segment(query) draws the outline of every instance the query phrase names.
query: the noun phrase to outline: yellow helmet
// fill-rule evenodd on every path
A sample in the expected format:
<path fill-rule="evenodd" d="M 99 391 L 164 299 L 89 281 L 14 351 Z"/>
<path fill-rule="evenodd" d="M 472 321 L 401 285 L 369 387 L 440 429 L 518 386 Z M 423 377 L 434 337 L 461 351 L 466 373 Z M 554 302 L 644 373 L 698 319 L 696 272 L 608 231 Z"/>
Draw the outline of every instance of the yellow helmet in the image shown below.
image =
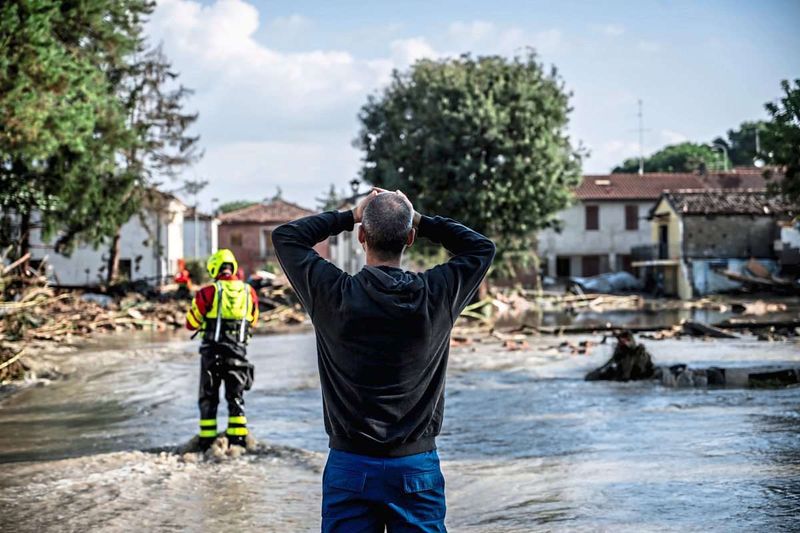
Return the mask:
<path fill-rule="evenodd" d="M 221 249 L 210 256 L 207 262 L 207 271 L 212 278 L 216 279 L 223 264 L 228 263 L 233 264 L 233 275 L 238 271 L 238 263 L 232 251 L 228 249 Z"/>

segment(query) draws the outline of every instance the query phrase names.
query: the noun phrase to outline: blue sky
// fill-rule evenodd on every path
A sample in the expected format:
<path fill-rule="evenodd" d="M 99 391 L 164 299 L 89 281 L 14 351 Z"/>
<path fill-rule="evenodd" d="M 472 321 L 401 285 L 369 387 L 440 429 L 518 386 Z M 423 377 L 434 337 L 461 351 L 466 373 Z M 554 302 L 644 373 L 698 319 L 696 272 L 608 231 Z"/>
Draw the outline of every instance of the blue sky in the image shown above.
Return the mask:
<path fill-rule="evenodd" d="M 161 0 L 148 28 L 153 43 L 161 42 L 185 84 L 197 91 L 189 104 L 201 114 L 196 130 L 201 135 L 207 156 L 185 175 L 212 180 L 200 199 L 207 209 L 211 200 L 262 199 L 281 187 L 285 198 L 310 207 L 332 182 L 341 188 L 358 173 L 361 154 L 350 145 L 357 132 L 356 114 L 368 95 L 382 88 L 393 68 L 405 68 L 419 57 L 446 57 L 462 53 L 511 55 L 527 46 L 536 48 L 544 64 L 555 64 L 573 96 L 569 131 L 574 142 L 582 142 L 592 154 L 584 163 L 584 172 L 602 173 L 638 151 L 636 112 L 637 98 L 644 101 L 645 153 L 682 140 L 707 141 L 746 120 L 764 118 L 763 103 L 779 96 L 779 80 L 800 77 L 800 32 L 795 31 L 800 15 L 800 1 L 560 1 L 427 1 L 381 2 L 351 1 Z"/>

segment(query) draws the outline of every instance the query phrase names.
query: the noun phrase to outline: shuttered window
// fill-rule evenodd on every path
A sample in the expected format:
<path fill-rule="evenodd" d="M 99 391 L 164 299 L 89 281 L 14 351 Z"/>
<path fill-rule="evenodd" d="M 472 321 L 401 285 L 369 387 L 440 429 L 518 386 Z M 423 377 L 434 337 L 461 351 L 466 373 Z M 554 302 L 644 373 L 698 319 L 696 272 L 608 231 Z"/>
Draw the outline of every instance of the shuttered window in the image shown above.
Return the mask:
<path fill-rule="evenodd" d="M 585 205 L 585 230 L 599 230 L 599 206 L 595 205 Z"/>
<path fill-rule="evenodd" d="M 639 209 L 638 205 L 625 205 L 625 229 L 629 231 L 637 231 L 639 228 Z"/>

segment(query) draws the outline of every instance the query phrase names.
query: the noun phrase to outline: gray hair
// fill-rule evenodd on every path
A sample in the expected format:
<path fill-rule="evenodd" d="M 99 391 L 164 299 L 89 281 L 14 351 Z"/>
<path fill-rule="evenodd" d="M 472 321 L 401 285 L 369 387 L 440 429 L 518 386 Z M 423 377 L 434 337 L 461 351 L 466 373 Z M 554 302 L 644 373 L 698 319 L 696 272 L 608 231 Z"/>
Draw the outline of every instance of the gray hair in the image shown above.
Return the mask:
<path fill-rule="evenodd" d="M 398 194 L 390 192 L 385 192 L 379 194 L 368 203 L 362 216 L 362 223 L 369 249 L 382 259 L 394 259 L 401 255 L 406 244 L 409 232 L 412 228 L 413 216 L 412 210 L 404 199 Z"/>

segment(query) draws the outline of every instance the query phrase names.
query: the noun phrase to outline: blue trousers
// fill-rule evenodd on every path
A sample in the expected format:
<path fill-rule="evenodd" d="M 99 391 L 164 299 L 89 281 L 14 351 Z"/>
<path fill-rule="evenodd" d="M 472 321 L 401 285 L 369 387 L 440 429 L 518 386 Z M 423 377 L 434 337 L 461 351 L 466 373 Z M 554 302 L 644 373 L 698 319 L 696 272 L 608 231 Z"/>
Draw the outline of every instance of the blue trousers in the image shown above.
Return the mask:
<path fill-rule="evenodd" d="M 376 458 L 331 449 L 323 475 L 322 528 L 323 533 L 384 532 L 384 527 L 389 533 L 402 532 L 446 532 L 444 521 L 446 512 L 444 479 L 436 450 L 398 458 Z"/>

